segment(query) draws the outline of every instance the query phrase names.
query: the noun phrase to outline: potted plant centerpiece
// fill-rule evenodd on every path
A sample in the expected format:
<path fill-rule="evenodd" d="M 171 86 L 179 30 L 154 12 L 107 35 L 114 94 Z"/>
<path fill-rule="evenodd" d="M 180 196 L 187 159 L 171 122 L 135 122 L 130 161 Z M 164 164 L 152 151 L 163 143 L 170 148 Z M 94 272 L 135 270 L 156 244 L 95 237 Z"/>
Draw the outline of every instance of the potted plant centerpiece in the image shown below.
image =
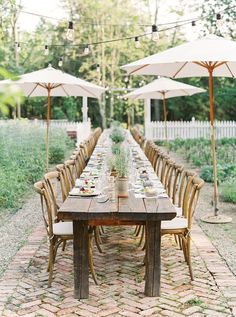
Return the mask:
<path fill-rule="evenodd" d="M 129 186 L 128 175 L 128 164 L 129 156 L 127 152 L 123 149 L 121 148 L 119 152 L 115 155 L 115 169 L 117 173 L 116 184 L 117 182 L 117 193 L 118 197 L 128 197 L 128 190 Z"/>
<path fill-rule="evenodd" d="M 116 126 L 111 129 L 110 137 L 113 143 L 114 144 L 118 144 L 122 143 L 125 139 L 125 135 L 124 130 L 120 127 L 118 127 Z"/>

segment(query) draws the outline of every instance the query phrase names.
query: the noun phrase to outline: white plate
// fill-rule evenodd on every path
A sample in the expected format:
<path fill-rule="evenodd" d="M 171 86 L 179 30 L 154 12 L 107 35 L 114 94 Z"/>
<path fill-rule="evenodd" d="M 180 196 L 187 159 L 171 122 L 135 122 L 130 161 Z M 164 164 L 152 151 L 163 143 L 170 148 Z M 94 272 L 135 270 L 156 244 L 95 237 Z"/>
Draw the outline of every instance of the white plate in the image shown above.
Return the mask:
<path fill-rule="evenodd" d="M 73 188 L 69 193 L 70 196 L 76 196 L 87 197 L 91 197 L 101 195 L 99 194 L 101 193 L 96 190 L 92 190 L 92 191 L 87 193 L 85 192 L 81 192 L 79 188 Z"/>

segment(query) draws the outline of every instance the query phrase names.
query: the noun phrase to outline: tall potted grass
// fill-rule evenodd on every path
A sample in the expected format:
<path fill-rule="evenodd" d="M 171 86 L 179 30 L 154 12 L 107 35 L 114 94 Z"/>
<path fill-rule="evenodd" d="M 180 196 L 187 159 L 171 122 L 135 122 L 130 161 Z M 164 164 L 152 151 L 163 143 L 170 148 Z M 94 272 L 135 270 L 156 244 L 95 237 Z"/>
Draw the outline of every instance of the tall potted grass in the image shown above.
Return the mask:
<path fill-rule="evenodd" d="M 128 197 L 128 189 L 129 185 L 128 178 L 128 153 L 123 149 L 122 149 L 116 154 L 115 159 L 115 169 L 117 173 L 116 183 L 117 185 L 117 196 L 120 197 Z"/>

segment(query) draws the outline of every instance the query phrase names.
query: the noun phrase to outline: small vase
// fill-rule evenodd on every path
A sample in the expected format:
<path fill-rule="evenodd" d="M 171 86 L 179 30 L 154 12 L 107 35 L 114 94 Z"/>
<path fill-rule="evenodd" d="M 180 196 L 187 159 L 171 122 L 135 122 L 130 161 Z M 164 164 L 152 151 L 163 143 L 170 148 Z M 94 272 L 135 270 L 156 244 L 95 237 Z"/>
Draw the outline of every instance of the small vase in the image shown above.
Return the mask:
<path fill-rule="evenodd" d="M 129 185 L 128 178 L 126 177 L 118 177 L 116 181 L 117 187 L 117 196 L 121 198 L 125 198 L 128 197 L 128 193 Z"/>

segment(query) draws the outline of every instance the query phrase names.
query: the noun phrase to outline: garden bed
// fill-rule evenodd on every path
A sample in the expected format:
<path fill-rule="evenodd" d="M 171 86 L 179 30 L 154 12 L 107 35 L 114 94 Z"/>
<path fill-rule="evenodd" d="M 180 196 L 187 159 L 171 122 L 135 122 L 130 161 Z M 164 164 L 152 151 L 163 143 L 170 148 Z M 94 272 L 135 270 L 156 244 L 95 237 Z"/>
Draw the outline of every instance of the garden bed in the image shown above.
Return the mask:
<path fill-rule="evenodd" d="M 0 129 L 0 180 L 0 214 L 4 212 L 5 209 L 17 210 L 23 203 L 27 196 L 31 191 L 33 183 L 41 179 L 45 171 L 46 161 L 45 138 L 45 128 L 30 125 L 25 122 L 20 123 L 9 123 L 9 125 L 2 125 Z M 53 164 L 63 162 L 68 149 L 72 149 L 73 142 L 71 141 L 64 130 L 59 128 L 53 128 L 50 134 L 50 151 L 49 155 L 50 163 Z"/>
<path fill-rule="evenodd" d="M 221 197 L 223 201 L 229 202 L 236 203 L 236 138 L 224 138 L 216 141 L 217 161 L 217 173 L 219 184 L 219 188 Z M 177 139 L 169 142 L 169 148 L 171 151 L 181 155 L 186 161 L 194 164 L 194 166 L 199 168 L 199 173 L 201 177 L 207 182 L 213 183 L 213 173 L 210 140 L 202 139 L 193 139 L 185 140 L 181 139 Z"/>

